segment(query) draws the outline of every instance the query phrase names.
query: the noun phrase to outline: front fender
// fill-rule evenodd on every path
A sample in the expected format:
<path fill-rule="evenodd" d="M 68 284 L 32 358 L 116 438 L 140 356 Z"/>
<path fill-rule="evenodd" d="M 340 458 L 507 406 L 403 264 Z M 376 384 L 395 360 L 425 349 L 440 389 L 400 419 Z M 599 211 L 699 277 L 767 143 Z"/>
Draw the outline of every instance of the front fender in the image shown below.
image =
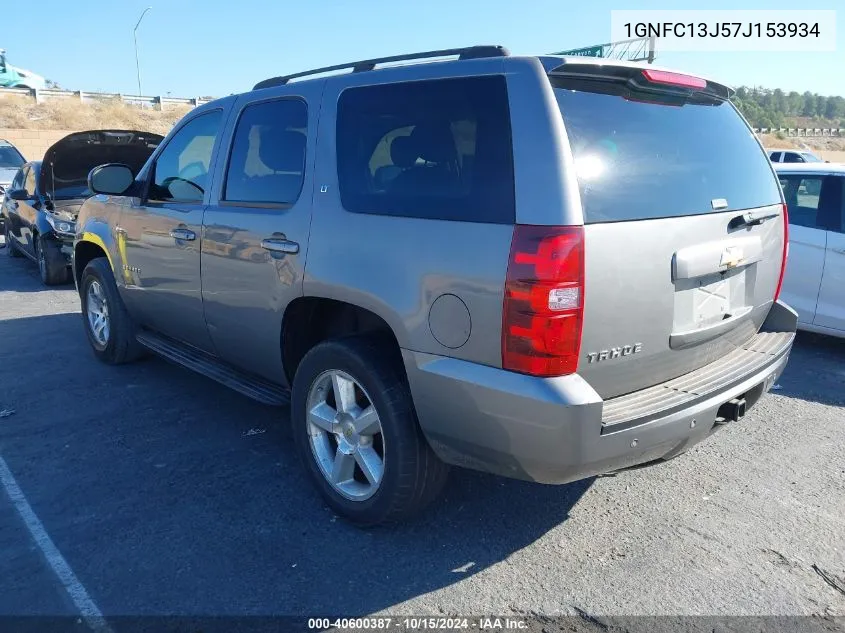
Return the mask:
<path fill-rule="evenodd" d="M 123 285 L 124 279 L 124 271 L 122 251 L 124 250 L 114 235 L 122 236 L 112 228 L 117 226 L 118 212 L 112 204 L 98 200 L 94 197 L 86 201 L 80 210 L 77 220 L 77 232 L 74 241 L 74 254 L 73 261 L 74 277 L 78 279 L 81 269 L 91 258 L 83 256 L 84 251 L 92 246 L 99 248 L 106 256 L 118 285 Z"/>

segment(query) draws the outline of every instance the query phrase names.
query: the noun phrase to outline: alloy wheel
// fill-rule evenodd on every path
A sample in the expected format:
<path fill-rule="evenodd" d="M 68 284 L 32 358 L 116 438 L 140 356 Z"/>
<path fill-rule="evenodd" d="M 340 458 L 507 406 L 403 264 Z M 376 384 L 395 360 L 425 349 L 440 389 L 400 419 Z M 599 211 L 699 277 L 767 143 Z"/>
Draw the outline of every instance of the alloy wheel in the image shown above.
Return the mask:
<path fill-rule="evenodd" d="M 319 375 L 313 382 L 309 390 L 306 408 L 306 422 L 312 453 L 326 481 L 342 496 L 353 501 L 362 501 L 374 496 L 383 480 L 385 460 L 384 437 L 378 412 L 363 386 L 347 373 L 339 370 L 329 370 Z"/>

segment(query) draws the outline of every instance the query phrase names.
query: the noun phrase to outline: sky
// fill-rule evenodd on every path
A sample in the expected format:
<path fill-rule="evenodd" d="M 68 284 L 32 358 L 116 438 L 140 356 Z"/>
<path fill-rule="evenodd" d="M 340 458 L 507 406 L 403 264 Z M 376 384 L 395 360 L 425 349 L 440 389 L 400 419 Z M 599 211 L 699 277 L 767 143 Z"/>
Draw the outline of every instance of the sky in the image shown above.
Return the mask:
<path fill-rule="evenodd" d="M 402 53 L 479 44 L 503 44 L 514 54 L 538 54 L 609 41 L 611 9 L 795 9 L 801 5 L 793 0 L 746 0 L 740 7 L 727 0 L 674 1 L 630 0 L 625 4 L 601 0 L 421 0 L 299 0 L 73 0 L 39 0 L 37 22 L 18 28 L 4 27 L 0 40 L 10 63 L 43 75 L 67 89 L 138 94 L 132 30 L 145 7 L 152 6 L 137 30 L 142 94 L 180 97 L 221 96 L 247 90 L 263 78 L 331 64 Z M 815 0 L 812 9 L 837 9 L 838 44 L 836 53 L 658 53 L 657 64 L 715 79 L 732 86 L 751 85 L 845 96 L 845 4 L 840 0 Z"/>

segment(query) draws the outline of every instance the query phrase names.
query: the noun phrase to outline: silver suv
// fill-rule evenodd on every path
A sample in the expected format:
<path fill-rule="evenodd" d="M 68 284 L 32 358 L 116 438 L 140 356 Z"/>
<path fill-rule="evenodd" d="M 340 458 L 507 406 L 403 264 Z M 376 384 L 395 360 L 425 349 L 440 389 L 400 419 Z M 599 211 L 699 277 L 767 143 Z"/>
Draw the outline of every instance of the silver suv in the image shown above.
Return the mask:
<path fill-rule="evenodd" d="M 124 363 L 148 349 L 265 403 L 291 403 L 292 434 L 305 467 L 332 509 L 360 525 L 397 520 L 424 506 L 443 487 L 449 463 L 531 481 L 557 484 L 677 455 L 725 424 L 740 419 L 782 372 L 792 345 L 797 315 L 778 300 L 786 256 L 786 221 L 782 193 L 765 153 L 719 83 L 654 68 L 585 58 L 509 56 L 502 47 L 475 47 L 366 61 L 261 81 L 251 92 L 218 100 L 193 110 L 175 127 L 137 175 L 122 165 L 99 166 L 88 177 L 94 196 L 83 205 L 77 225 L 74 270 L 87 335 L 96 356 L 108 363 Z"/>

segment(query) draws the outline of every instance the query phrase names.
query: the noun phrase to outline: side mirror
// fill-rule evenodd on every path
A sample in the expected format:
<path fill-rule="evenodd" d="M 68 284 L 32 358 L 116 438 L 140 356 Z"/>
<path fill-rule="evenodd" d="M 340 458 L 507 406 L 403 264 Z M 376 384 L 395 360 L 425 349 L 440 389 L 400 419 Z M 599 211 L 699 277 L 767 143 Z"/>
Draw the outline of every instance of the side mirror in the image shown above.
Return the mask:
<path fill-rule="evenodd" d="M 11 200 L 22 201 L 28 200 L 31 197 L 29 193 L 26 189 L 15 189 L 7 192 L 7 195 Z"/>
<path fill-rule="evenodd" d="M 88 189 L 95 194 L 118 195 L 123 195 L 130 187 L 134 181 L 135 176 L 130 168 L 123 164 L 112 163 L 97 166 L 89 172 L 88 179 Z"/>

